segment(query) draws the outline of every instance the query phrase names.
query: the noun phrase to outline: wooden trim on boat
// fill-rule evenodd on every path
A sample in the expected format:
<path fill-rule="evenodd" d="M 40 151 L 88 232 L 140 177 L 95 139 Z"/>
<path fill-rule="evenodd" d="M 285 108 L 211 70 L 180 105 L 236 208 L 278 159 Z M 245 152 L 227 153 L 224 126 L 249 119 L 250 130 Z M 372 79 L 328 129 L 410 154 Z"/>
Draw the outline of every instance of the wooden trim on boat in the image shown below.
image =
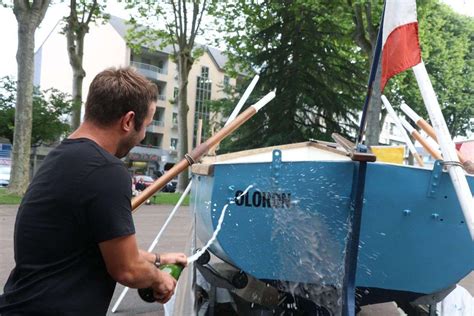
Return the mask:
<path fill-rule="evenodd" d="M 192 173 L 199 175 L 204 175 L 208 176 L 213 174 L 214 168 L 214 163 L 219 162 L 225 161 L 246 156 L 270 152 L 276 149 L 285 150 L 297 148 L 312 147 L 323 150 L 343 156 L 348 157 L 348 153 L 344 151 L 339 149 L 336 143 L 333 143 L 321 141 L 312 140 L 310 141 L 297 143 L 272 146 L 247 150 L 231 153 L 214 156 L 207 156 L 203 157 L 200 163 L 194 164 L 191 167 Z"/>
<path fill-rule="evenodd" d="M 325 144 L 321 142 L 317 141 L 309 141 L 305 142 L 290 144 L 278 145 L 274 146 L 259 148 L 247 150 L 215 156 L 207 156 L 203 158 L 202 163 L 213 163 L 238 158 L 245 156 L 253 155 L 268 152 L 277 149 L 285 150 L 290 149 L 308 147 L 313 147 L 324 150 L 339 154 L 343 156 L 347 156 L 346 152 L 339 150 L 335 148 L 336 144 L 328 143 Z M 327 144 L 330 144 L 335 147 L 331 147 Z"/>
<path fill-rule="evenodd" d="M 191 166 L 191 170 L 193 174 L 200 175 L 208 176 L 212 176 L 214 171 L 214 164 L 207 164 L 199 163 Z"/>

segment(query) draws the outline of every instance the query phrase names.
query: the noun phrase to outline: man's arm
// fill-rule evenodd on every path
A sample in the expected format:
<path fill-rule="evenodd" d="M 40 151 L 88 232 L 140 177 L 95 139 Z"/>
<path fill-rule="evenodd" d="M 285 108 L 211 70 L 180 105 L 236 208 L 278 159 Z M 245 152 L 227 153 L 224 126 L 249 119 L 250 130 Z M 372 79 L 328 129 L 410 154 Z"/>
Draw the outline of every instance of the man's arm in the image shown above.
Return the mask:
<path fill-rule="evenodd" d="M 109 274 L 118 282 L 126 286 L 133 288 L 143 288 L 152 287 L 156 292 L 160 292 L 163 296 L 173 292 L 177 281 L 167 274 L 161 271 L 154 266 L 148 253 L 139 251 L 137 245 L 135 235 L 132 235 L 116 238 L 99 243 L 99 246 Z"/>

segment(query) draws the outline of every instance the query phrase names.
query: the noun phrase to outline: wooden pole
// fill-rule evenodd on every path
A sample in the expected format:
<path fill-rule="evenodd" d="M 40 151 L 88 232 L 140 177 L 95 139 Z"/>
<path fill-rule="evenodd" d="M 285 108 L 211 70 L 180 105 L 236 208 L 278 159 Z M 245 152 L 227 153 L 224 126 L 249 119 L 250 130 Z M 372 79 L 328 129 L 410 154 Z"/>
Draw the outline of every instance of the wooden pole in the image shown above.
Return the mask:
<path fill-rule="evenodd" d="M 430 154 L 433 157 L 437 160 L 442 160 L 442 157 L 440 153 L 436 149 L 432 148 L 426 140 L 422 137 L 420 133 L 416 130 L 403 118 L 401 118 L 401 120 L 402 124 L 405 128 Z"/>
<path fill-rule="evenodd" d="M 411 119 L 426 133 L 435 141 L 439 144 L 438 140 L 437 139 L 435 131 L 431 125 L 426 121 L 422 118 L 406 104 L 402 104 L 401 107 L 402 111 Z M 459 159 L 463 164 L 467 162 L 467 158 L 466 160 L 463 155 L 456 149 L 456 152 Z"/>
<path fill-rule="evenodd" d="M 275 92 L 273 91 L 265 96 L 259 101 L 247 109 L 238 116 L 233 121 L 223 128 L 217 133 L 209 138 L 206 142 L 200 144 L 189 153 L 179 162 L 174 165 L 171 169 L 159 178 L 152 184 L 146 188 L 143 192 L 132 200 L 132 212 L 135 212 L 137 208 L 153 195 L 156 192 L 160 190 L 170 181 L 176 176 L 200 159 L 210 148 L 222 140 L 248 120 L 260 110 L 264 106 L 275 97 Z"/>
<path fill-rule="evenodd" d="M 204 120 L 200 119 L 198 121 L 197 133 L 196 144 L 201 144 L 202 138 L 202 133 L 203 121 Z"/>

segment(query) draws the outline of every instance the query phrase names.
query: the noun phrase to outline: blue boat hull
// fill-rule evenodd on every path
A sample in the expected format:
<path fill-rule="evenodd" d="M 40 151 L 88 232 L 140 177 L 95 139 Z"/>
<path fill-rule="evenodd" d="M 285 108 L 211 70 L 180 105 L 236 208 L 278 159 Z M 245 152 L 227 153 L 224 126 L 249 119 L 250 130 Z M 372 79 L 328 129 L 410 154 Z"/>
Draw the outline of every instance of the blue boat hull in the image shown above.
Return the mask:
<path fill-rule="evenodd" d="M 217 256 L 259 279 L 285 281 L 310 284 L 342 286 L 344 259 L 347 234 L 350 228 L 351 196 L 354 172 L 357 162 L 347 161 L 300 161 L 296 162 L 231 163 L 214 165 L 212 175 L 193 174 L 192 204 L 197 216 L 197 232 L 202 241 L 208 240 L 215 228 L 221 211 L 225 204 L 230 203 L 221 231 L 210 250 Z M 436 186 L 431 186 L 433 171 L 424 169 L 379 163 L 368 163 L 356 279 L 356 286 L 430 294 L 453 285 L 474 269 L 474 245 L 464 222 L 464 218 L 448 174 L 442 173 Z M 249 185 L 253 186 L 240 201 L 233 201 L 234 197 L 246 189 Z M 472 191 L 474 181 L 472 177 L 467 178 Z"/>

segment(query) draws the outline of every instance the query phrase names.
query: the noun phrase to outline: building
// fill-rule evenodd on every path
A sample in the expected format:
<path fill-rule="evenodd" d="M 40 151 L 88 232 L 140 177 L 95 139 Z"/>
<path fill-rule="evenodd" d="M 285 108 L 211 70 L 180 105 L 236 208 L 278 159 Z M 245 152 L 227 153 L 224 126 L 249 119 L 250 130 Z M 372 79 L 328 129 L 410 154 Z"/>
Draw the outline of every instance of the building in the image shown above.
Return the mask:
<path fill-rule="evenodd" d="M 177 66 L 171 59 L 172 47 L 166 47 L 157 51 L 143 48 L 140 54 L 134 53 L 127 45 L 125 38 L 127 30 L 126 21 L 116 17 L 112 16 L 106 24 L 90 26 L 90 32 L 85 36 L 83 67 L 86 73 L 83 84 L 83 100 L 85 101 L 90 83 L 96 74 L 108 67 L 116 67 L 131 66 L 158 85 L 159 91 L 156 113 L 152 124 L 148 127 L 145 139 L 139 146 L 134 147 L 125 159 L 132 173 L 137 173 L 153 175 L 164 169 L 178 160 L 177 153 L 177 145 L 179 141 L 177 121 L 178 109 L 174 101 L 178 88 Z M 198 119 L 209 120 L 209 113 L 205 101 L 219 99 L 225 97 L 223 87 L 227 85 L 235 85 L 235 80 L 226 75 L 223 68 L 227 59 L 219 50 L 209 47 L 204 47 L 204 54 L 195 62 L 189 75 L 188 92 L 188 104 L 190 109 L 188 113 L 188 137 L 189 151 L 195 143 Z M 44 89 L 53 87 L 65 92 L 72 92 L 72 72 L 67 53 L 65 36 L 60 34 L 62 26 L 59 22 L 35 54 L 35 84 Z M 156 42 L 156 50 L 160 43 Z"/>

